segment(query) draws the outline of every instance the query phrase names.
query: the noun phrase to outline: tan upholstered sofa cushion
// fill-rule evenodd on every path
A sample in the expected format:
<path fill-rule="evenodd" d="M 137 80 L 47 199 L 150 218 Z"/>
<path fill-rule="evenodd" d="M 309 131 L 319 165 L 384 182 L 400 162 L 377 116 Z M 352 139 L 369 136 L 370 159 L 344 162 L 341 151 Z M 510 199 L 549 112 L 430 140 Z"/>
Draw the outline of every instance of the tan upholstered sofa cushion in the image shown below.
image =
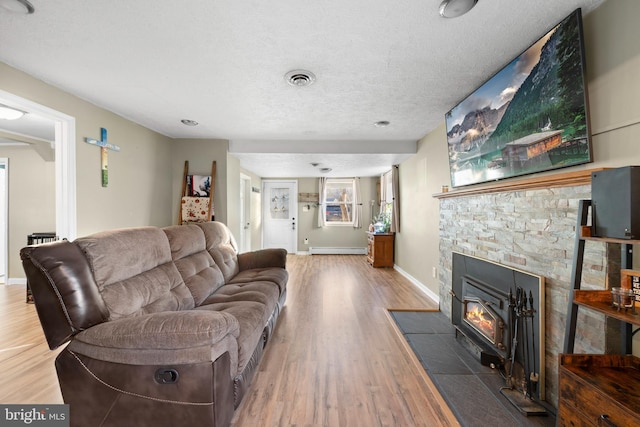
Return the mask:
<path fill-rule="evenodd" d="M 92 269 L 96 283 L 110 313 L 110 321 L 125 317 L 137 316 L 155 312 L 183 310 L 194 308 L 195 304 L 191 293 L 184 283 L 180 274 L 172 260 L 170 247 L 166 236 L 161 229 L 153 227 L 143 227 L 108 231 L 77 239 L 73 242 L 78 245 L 84 253 Z"/>
<path fill-rule="evenodd" d="M 193 225 L 178 225 L 163 228 L 169 242 L 171 251 L 171 256 L 183 280 L 193 296 L 195 305 L 200 305 L 209 296 L 225 283 L 225 279 L 220 269 L 206 248 L 205 236 L 203 231 L 200 227 Z"/>

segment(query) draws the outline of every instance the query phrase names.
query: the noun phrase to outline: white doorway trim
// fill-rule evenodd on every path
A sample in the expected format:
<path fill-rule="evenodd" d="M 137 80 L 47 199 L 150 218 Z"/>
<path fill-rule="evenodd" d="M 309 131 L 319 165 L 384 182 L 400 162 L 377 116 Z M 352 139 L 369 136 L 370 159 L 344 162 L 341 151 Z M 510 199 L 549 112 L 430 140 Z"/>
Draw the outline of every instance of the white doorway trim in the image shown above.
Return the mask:
<path fill-rule="evenodd" d="M 0 242 L 1 247 L 0 250 L 1 257 L 0 261 L 1 265 L 0 272 L 0 284 L 6 284 L 8 281 L 8 241 L 9 237 L 8 230 L 8 176 L 9 158 L 0 158 L 0 173 L 4 177 L 1 181 L 3 187 L 0 192 L 3 195 L 0 201 L 0 213 L 2 228 L 0 232 L 2 235 Z"/>
<path fill-rule="evenodd" d="M 58 237 L 72 240 L 76 238 L 77 228 L 76 201 L 76 139 L 75 118 L 50 108 L 4 91 L 0 90 L 0 102 L 14 106 L 55 121 L 55 157 L 56 201 L 56 233 Z"/>
<path fill-rule="evenodd" d="M 251 178 L 247 175 L 241 172 L 240 177 L 240 245 L 240 251 L 243 252 L 251 251 L 251 234 L 252 228 L 251 219 Z"/>

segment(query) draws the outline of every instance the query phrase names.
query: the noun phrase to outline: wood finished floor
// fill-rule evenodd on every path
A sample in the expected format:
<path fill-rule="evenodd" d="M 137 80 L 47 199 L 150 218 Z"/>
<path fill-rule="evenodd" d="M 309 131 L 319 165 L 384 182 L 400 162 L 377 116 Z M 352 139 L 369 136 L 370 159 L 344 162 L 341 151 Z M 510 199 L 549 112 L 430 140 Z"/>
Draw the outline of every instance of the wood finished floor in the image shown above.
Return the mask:
<path fill-rule="evenodd" d="M 232 421 L 234 427 L 259 426 L 408 426 L 454 426 L 458 424 L 388 315 L 387 309 L 425 310 L 437 308 L 436 304 L 393 269 L 374 269 L 367 264 L 365 256 L 345 256 L 323 255 L 305 256 L 289 255 L 287 268 L 290 274 L 287 300 L 274 334 L 264 354 L 250 388 Z M 33 306 L 24 302 L 24 286 L 0 286 L 0 371 L 5 376 L 0 383 L 0 403 L 62 403 L 53 364 L 56 353 L 48 349 Z"/>

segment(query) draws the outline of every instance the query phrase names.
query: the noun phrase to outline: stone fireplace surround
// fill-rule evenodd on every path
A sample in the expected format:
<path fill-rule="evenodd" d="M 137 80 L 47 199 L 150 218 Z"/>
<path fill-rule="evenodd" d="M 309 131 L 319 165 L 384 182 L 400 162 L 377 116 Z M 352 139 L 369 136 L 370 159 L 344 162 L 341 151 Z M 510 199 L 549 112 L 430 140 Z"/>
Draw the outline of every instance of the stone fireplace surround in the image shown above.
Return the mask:
<path fill-rule="evenodd" d="M 558 174 L 548 177 L 513 181 L 507 180 L 489 187 L 466 189 L 433 195 L 440 200 L 439 239 L 440 260 L 439 264 L 440 310 L 451 320 L 452 254 L 458 252 L 519 269 L 545 278 L 545 369 L 547 373 L 545 392 L 547 402 L 557 407 L 558 385 L 557 381 L 558 354 L 562 352 L 568 303 L 578 205 L 579 199 L 591 199 L 590 169 L 576 172 Z M 604 353 L 604 339 L 605 321 L 603 316 L 588 310 L 580 310 L 575 353 Z M 605 245 L 587 244 L 583 272 L 583 289 L 603 289 L 605 280 Z"/>

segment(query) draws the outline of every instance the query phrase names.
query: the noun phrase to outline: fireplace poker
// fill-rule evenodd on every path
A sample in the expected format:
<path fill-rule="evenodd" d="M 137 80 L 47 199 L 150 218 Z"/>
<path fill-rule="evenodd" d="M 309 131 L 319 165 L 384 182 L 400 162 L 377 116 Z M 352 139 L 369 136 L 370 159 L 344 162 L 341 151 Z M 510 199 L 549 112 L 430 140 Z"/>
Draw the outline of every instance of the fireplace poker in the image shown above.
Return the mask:
<path fill-rule="evenodd" d="M 529 298 L 531 314 L 531 337 L 533 353 L 533 370 L 530 374 L 529 379 L 532 384 L 532 390 L 534 385 L 534 384 L 538 384 L 539 376 L 537 372 L 537 364 L 535 334 L 535 324 L 534 319 L 535 311 L 533 303 L 533 295 L 531 289 L 529 293 Z"/>
<path fill-rule="evenodd" d="M 515 304 L 512 299 L 510 303 L 510 316 L 514 318 L 512 323 L 513 327 L 512 339 L 511 352 L 511 360 L 509 369 L 509 373 L 507 379 L 507 388 L 513 388 L 513 370 L 515 362 L 515 358 L 516 350 L 518 342 L 518 329 L 519 317 L 518 312 L 519 308 L 518 307 L 521 301 L 520 290 L 519 288 L 516 288 Z M 515 306 L 515 316 L 512 316 L 511 313 Z"/>
<path fill-rule="evenodd" d="M 523 378 L 523 391 L 525 398 L 531 396 L 531 385 L 529 379 L 531 371 L 530 360 L 529 345 L 528 318 L 530 313 L 527 307 L 527 299 L 526 292 L 522 287 L 523 305 L 522 314 L 524 323 L 523 327 L 524 355 L 524 362 L 525 374 Z"/>
<path fill-rule="evenodd" d="M 508 357 L 511 360 L 513 360 L 513 339 L 514 319 L 513 313 L 515 304 L 514 303 L 514 297 L 512 288 L 510 288 L 508 295 L 508 305 L 509 307 L 508 312 L 509 330 L 512 335 L 512 342 L 510 350 L 510 353 Z M 506 386 L 511 388 L 512 361 L 509 366 L 509 371 L 505 372 L 506 376 L 505 381 L 506 379 Z"/>

